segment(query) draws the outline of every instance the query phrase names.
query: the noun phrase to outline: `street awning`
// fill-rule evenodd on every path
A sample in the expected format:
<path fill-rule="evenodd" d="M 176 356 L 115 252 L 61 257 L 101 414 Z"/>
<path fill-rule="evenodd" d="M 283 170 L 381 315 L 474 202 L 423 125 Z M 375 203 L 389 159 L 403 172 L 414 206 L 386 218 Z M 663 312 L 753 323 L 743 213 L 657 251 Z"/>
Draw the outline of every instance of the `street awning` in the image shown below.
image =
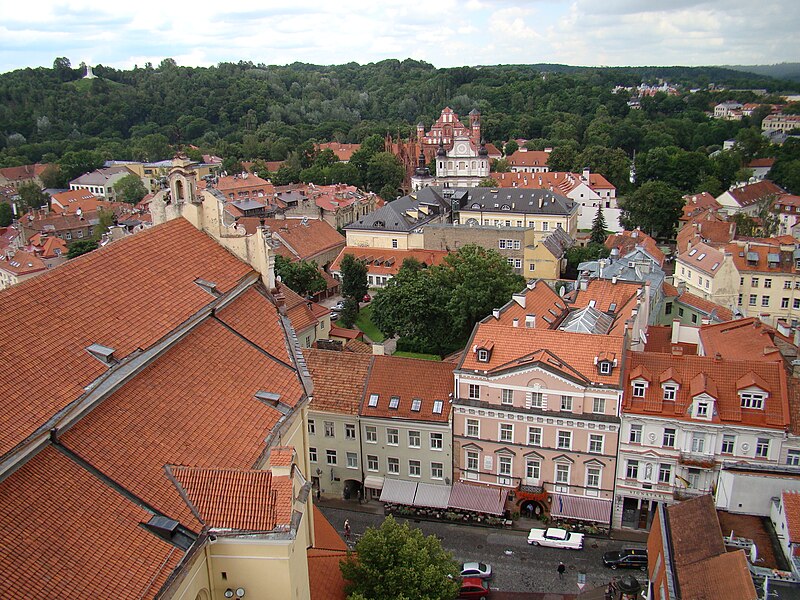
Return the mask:
<path fill-rule="evenodd" d="M 460 482 L 456 482 L 452 487 L 448 505 L 449 507 L 469 511 L 495 515 L 502 515 L 504 511 L 505 503 L 508 493 L 507 489 L 473 485 Z"/>
<path fill-rule="evenodd" d="M 379 490 L 383 488 L 384 484 L 384 477 L 376 476 L 367 476 L 364 480 L 364 484 L 363 484 L 365 488 L 377 489 Z"/>
<path fill-rule="evenodd" d="M 398 479 L 385 479 L 380 498 L 380 502 L 387 502 L 397 504 L 412 505 L 416 493 L 417 483 Z"/>
<path fill-rule="evenodd" d="M 413 505 L 415 506 L 431 508 L 447 508 L 451 491 L 451 486 L 422 483 L 418 483 L 417 490 Z"/>
<path fill-rule="evenodd" d="M 550 511 L 552 517 L 559 517 L 606 524 L 610 523 L 612 504 L 610 500 L 567 495 L 566 494 L 551 494 L 552 500 Z"/>

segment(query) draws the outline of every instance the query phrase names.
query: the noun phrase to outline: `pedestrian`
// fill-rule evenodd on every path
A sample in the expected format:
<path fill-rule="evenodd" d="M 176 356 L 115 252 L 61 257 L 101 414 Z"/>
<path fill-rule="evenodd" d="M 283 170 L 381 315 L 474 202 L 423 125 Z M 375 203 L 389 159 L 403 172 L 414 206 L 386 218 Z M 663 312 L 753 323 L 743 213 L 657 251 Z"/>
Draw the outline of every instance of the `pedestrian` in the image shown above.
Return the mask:
<path fill-rule="evenodd" d="M 566 568 L 563 562 L 559 562 L 559 564 L 557 568 L 557 571 L 559 575 L 559 579 L 563 580 L 565 571 L 566 571 Z"/>
<path fill-rule="evenodd" d="M 349 542 L 350 540 L 351 529 L 350 528 L 349 520 L 346 519 L 344 523 L 344 528 L 345 540 Z"/>
<path fill-rule="evenodd" d="M 615 596 L 618 591 L 618 589 L 617 576 L 613 577 L 609 585 L 609 587 L 612 593 L 612 596 Z"/>
<path fill-rule="evenodd" d="M 609 584 L 606 589 L 605 594 L 605 600 L 611 600 L 613 599 L 614 593 L 611 584 Z"/>

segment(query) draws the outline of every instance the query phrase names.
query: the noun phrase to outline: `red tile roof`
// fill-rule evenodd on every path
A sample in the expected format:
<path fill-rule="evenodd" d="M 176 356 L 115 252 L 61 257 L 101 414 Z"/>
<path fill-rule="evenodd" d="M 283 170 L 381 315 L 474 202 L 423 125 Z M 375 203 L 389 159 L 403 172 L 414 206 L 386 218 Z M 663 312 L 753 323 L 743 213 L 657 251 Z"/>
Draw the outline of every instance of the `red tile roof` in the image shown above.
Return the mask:
<path fill-rule="evenodd" d="M 373 362 L 373 356 L 359 353 L 313 349 L 309 349 L 304 352 L 314 385 L 314 394 L 309 410 L 356 415 L 359 409 L 368 375 Z"/>
<path fill-rule="evenodd" d="M 51 201 L 51 212 L 58 214 L 72 214 L 76 213 L 78 209 L 85 213 L 98 210 L 100 208 L 108 210 L 114 210 L 119 213 L 131 209 L 130 205 L 120 202 L 110 202 L 101 197 L 96 196 L 84 189 L 70 190 L 52 195 Z"/>
<path fill-rule="evenodd" d="M 301 398 L 302 390 L 294 371 L 246 341 L 214 319 L 209 319 L 197 327 L 183 339 L 64 434 L 63 443 L 118 482 L 167 514 L 191 527 L 195 521 L 163 472 L 164 464 L 177 464 L 209 468 L 255 468 L 264 449 L 264 436 L 282 415 L 278 408 L 256 399 L 255 394 L 260 391 L 278 393 L 282 402 L 292 407 Z M 214 400 L 200 402 L 199 397 Z M 275 318 L 264 313 L 263 318 Z"/>
<path fill-rule="evenodd" d="M 769 180 L 764 180 L 755 183 L 747 184 L 727 191 L 727 193 L 731 195 L 738 204 L 743 207 L 750 206 L 771 195 L 782 195 L 787 192 Z"/>
<path fill-rule="evenodd" d="M 310 591 L 312 600 L 346 600 L 347 596 L 345 590 L 346 584 L 339 567 L 339 562 L 347 556 L 347 547 L 337 532 L 318 508 L 314 505 L 314 546 L 307 551 Z"/>
<path fill-rule="evenodd" d="M 271 182 L 249 173 L 245 178 L 240 175 L 231 175 L 219 177 L 215 185 L 215 187 L 227 197 L 234 193 L 234 200 L 243 197 L 266 198 L 274 193 L 274 188 Z M 257 195 L 261 192 L 262 196 Z"/>
<path fill-rule="evenodd" d="M 349 161 L 354 152 L 360 149 L 361 144 L 351 143 L 327 142 L 318 144 L 317 147 L 319 151 L 330 149 L 337 156 L 339 160 L 345 162 Z"/>
<path fill-rule="evenodd" d="M 724 259 L 724 252 L 707 244 L 701 242 L 694 245 L 689 249 L 678 255 L 677 260 L 685 264 L 690 267 L 695 268 L 713 277 L 717 272 Z"/>
<path fill-rule="evenodd" d="M 534 324 L 535 328 L 549 328 L 551 324 L 560 318 L 566 308 L 565 300 L 558 295 L 544 280 L 535 280 L 519 293 L 514 296 L 524 295 L 524 300 L 519 300 L 525 304 L 524 308 L 518 301 L 514 299 L 500 309 L 499 321 L 507 325 L 513 325 L 513 320 L 517 319 L 519 327 L 526 327 L 526 316 L 530 315 L 535 316 Z"/>
<path fill-rule="evenodd" d="M 680 253 L 686 250 L 690 242 L 694 245 L 698 243 L 703 242 L 715 247 L 725 244 L 733 240 L 736 230 L 735 223 L 727 221 L 716 213 L 711 211 L 704 211 L 692 217 L 682 226 L 677 235 L 677 252 Z"/>
<path fill-rule="evenodd" d="M 759 168 L 772 167 L 775 162 L 775 158 L 758 158 L 750 161 L 747 165 L 748 168 Z"/>
<path fill-rule="evenodd" d="M 439 265 L 450 252 L 437 250 L 403 250 L 384 248 L 364 248 L 347 246 L 343 248 L 330 267 L 330 271 L 335 272 L 341 270 L 341 262 L 346 254 L 351 254 L 357 259 L 367 261 L 367 268 L 369 273 L 374 275 L 395 276 L 406 259 L 411 257 L 428 266 Z"/>
<path fill-rule="evenodd" d="M 205 526 L 214 529 L 269 532 L 281 525 L 288 525 L 291 518 L 292 484 L 288 477 L 275 477 L 267 470 L 210 469 L 170 466 L 167 471 L 189 503 L 192 511 Z"/>
<path fill-rule="evenodd" d="M 776 239 L 774 245 L 767 240 L 760 240 L 768 245 L 750 243 L 746 245 L 733 243 L 725 246 L 724 250 L 732 254 L 733 261 L 739 273 L 752 272 L 769 274 L 782 273 L 790 274 L 795 272 L 795 261 L 793 257 L 793 250 L 784 250 L 777 246 L 782 243 Z M 778 262 L 770 262 L 770 255 L 777 255 Z M 751 261 L 751 257 L 757 259 Z"/>
<path fill-rule="evenodd" d="M 753 317 L 717 324 L 703 325 L 699 331 L 700 341 L 706 356 L 713 357 L 720 354 L 721 358 L 744 361 L 782 362 L 782 355 L 776 346 L 773 338 L 775 331 L 764 324 L 757 318 Z"/>
<path fill-rule="evenodd" d="M 314 309 L 317 304 L 304 298 L 285 285 L 280 284 L 278 288 L 279 292 L 284 296 L 285 301 L 286 313 L 294 329 L 298 334 L 303 331 L 318 324 L 318 317 Z M 322 310 L 318 308 L 318 312 L 321 317 L 330 312 L 326 309 Z"/>
<path fill-rule="evenodd" d="M 666 256 L 659 248 L 655 240 L 645 233 L 638 229 L 631 231 L 624 231 L 618 234 L 612 234 L 607 237 L 605 241 L 605 247 L 611 250 L 615 248 L 619 251 L 619 256 L 624 257 L 635 250 L 639 246 L 646 252 L 662 267 Z"/>
<path fill-rule="evenodd" d="M 546 167 L 549 157 L 550 152 L 540 151 L 528 151 L 518 150 L 506 158 L 509 164 L 513 167 Z"/>
<path fill-rule="evenodd" d="M 374 417 L 408 419 L 441 422 L 448 423 L 450 410 L 449 398 L 453 390 L 454 382 L 453 373 L 455 364 L 443 362 L 388 356 L 375 356 L 365 389 L 361 410 L 362 417 Z M 442 413 L 433 413 L 434 403 L 437 399 L 443 403 Z M 378 394 L 377 406 L 373 407 L 368 406 L 371 394 Z M 397 408 L 390 408 L 390 400 L 394 397 L 398 398 Z M 413 410 L 415 398 L 421 400 L 419 410 Z"/>
<path fill-rule="evenodd" d="M 715 320 L 724 322 L 731 321 L 734 315 L 730 309 L 715 303 L 684 290 L 681 292 L 673 285 L 665 281 L 663 285 L 664 298 L 675 299 L 679 302 L 699 311 L 709 316 L 713 314 Z"/>
<path fill-rule="evenodd" d="M 644 352 L 628 352 L 629 373 L 624 387 L 623 410 L 629 414 L 659 414 L 670 418 L 691 421 L 689 408 L 695 395 L 704 391 L 715 398 L 716 407 L 710 423 L 783 429 L 789 424 L 788 394 L 786 376 L 781 364 L 774 362 L 760 362 L 716 359 L 712 357 L 682 356 Z M 745 387 L 737 384 L 741 377 L 751 372 L 766 383 L 767 398 L 762 409 L 742 409 L 738 392 Z M 675 401 L 664 401 L 660 382 L 661 376 L 670 368 L 683 382 L 677 391 Z M 631 381 L 638 378 L 646 378 L 650 383 L 643 397 L 633 397 Z"/>
<path fill-rule="evenodd" d="M 624 338 L 620 336 L 567 332 L 559 330 L 530 329 L 522 327 L 513 327 L 488 319 L 478 324 L 473 336 L 474 340 L 493 339 L 495 345 L 488 362 L 479 362 L 472 347 L 468 348 L 458 370 L 484 372 L 495 374 L 540 363 L 545 368 L 559 372 L 563 376 L 586 385 L 595 383 L 619 388 L 620 382 Z M 595 361 L 605 351 L 619 363 L 608 375 L 601 374 Z"/>
<path fill-rule="evenodd" d="M 714 196 L 707 192 L 703 192 L 698 194 L 690 194 L 683 196 L 685 203 L 683 207 L 683 214 L 680 220 L 687 220 L 704 212 L 711 210 L 716 210 L 722 207 Z"/>
<path fill-rule="evenodd" d="M 68 247 L 65 241 L 60 238 L 51 236 L 46 238 L 41 248 L 43 258 L 53 258 L 59 256 L 66 256 L 68 252 Z"/>
<path fill-rule="evenodd" d="M 106 485 L 51 446 L 41 452 L 4 480 L 0 486 L 0 548 L 0 571 L 4 572 L 3 597 L 82 598 L 103 597 L 135 600 L 154 596 L 185 554 L 139 525 L 153 516 Z"/>
<path fill-rule="evenodd" d="M 50 164 L 34 163 L 36 164 L 32 164 L 14 167 L 0 168 L 0 177 L 4 177 L 10 181 L 20 181 L 31 180 L 39 176 Z"/>
<path fill-rule="evenodd" d="M 787 523 L 789 539 L 789 543 L 800 543 L 800 492 L 784 490 L 782 493 L 782 500 L 783 508 Z"/>
<path fill-rule="evenodd" d="M 697 355 L 697 345 L 680 342 L 673 344 L 671 340 L 672 329 L 671 326 L 660 326 L 650 325 L 647 330 L 647 339 L 645 347 L 645 352 L 665 353 L 669 354 L 675 351 L 687 355 Z"/>
<path fill-rule="evenodd" d="M 24 276 L 45 271 L 47 267 L 41 259 L 34 253 L 18 250 L 12 256 L 8 257 L 4 255 L 0 255 L 0 270 L 1 270 L 16 276 Z"/>
<path fill-rule="evenodd" d="M 503 188 L 550 189 L 566 195 L 583 183 L 593 190 L 617 190 L 602 174 L 590 173 L 588 181 L 584 181 L 581 174 L 569 172 L 540 172 L 536 173 L 524 172 L 513 172 L 499 173 L 493 172 L 490 177 L 497 182 L 497 186 Z M 523 166 L 533 166 L 523 163 L 518 163 Z M 522 154 L 531 154 L 531 151 Z"/>
<path fill-rule="evenodd" d="M 252 270 L 187 221 L 177 219 L 70 261 L 56 269 L 0 292 L 0 327 L 7 341 L 14 340 L 12 352 L 1 352 L 0 375 L 4 390 L 4 409 L 0 415 L 0 455 L 8 451 L 81 395 L 88 384 L 106 372 L 106 367 L 84 350 L 94 342 L 113 348 L 116 359 L 122 359 L 139 348 L 148 348 L 215 298 L 194 282 L 198 277 L 215 282 L 220 292 L 227 292 Z M 170 260 L 156 260 L 157 256 L 170 257 Z"/>
<path fill-rule="evenodd" d="M 337 249 L 344 248 L 347 239 L 325 221 L 309 219 L 265 219 L 263 223 L 271 229 L 274 238 L 278 238 L 283 245 L 291 252 L 293 258 L 301 260 L 311 260 L 320 255 Z"/>

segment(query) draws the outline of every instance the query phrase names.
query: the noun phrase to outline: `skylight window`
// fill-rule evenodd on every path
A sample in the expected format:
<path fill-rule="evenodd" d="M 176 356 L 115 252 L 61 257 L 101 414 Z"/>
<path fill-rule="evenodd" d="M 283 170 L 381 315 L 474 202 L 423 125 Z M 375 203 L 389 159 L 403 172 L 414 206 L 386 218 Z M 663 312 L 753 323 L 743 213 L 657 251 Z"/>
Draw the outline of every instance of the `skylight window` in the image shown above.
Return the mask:
<path fill-rule="evenodd" d="M 696 249 L 692 249 L 689 253 L 689 256 L 694 256 L 694 253 L 695 255 L 697 251 Z"/>
<path fill-rule="evenodd" d="M 706 255 L 704 252 L 697 257 L 698 262 L 699 261 L 703 260 L 706 256 Z"/>
<path fill-rule="evenodd" d="M 368 406 L 371 407 L 376 407 L 378 403 L 379 395 L 377 394 L 371 394 L 369 399 Z"/>
<path fill-rule="evenodd" d="M 433 413 L 437 414 L 441 414 L 442 413 L 443 405 L 443 401 L 441 400 L 435 400 L 434 402 L 433 409 Z"/>
<path fill-rule="evenodd" d="M 397 396 L 392 396 L 390 399 L 389 408 L 392 409 L 397 409 L 399 405 L 399 397 Z"/>
<path fill-rule="evenodd" d="M 411 409 L 412 411 L 419 412 L 421 408 L 421 399 L 416 398 L 412 400 L 412 404 Z"/>
<path fill-rule="evenodd" d="M 718 268 L 719 264 L 718 262 L 715 262 L 711 268 L 712 272 L 713 271 L 717 268 Z"/>

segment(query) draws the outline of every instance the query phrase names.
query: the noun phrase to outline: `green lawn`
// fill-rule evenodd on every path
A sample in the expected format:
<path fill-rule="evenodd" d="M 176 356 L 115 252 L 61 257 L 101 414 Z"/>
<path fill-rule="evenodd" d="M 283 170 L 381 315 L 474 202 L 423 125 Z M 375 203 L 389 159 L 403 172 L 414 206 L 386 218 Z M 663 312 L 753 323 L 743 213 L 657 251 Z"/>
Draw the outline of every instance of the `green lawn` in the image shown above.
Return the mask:
<path fill-rule="evenodd" d="M 410 352 L 402 351 L 397 351 L 391 356 L 393 356 L 422 359 L 426 360 L 437 361 L 441 361 L 441 359 L 438 355 L 419 353 Z"/>
<path fill-rule="evenodd" d="M 372 311 L 372 305 L 368 305 L 361 309 L 355 324 L 372 342 L 378 343 L 383 342 L 385 338 L 373 323 L 371 319 Z"/>

